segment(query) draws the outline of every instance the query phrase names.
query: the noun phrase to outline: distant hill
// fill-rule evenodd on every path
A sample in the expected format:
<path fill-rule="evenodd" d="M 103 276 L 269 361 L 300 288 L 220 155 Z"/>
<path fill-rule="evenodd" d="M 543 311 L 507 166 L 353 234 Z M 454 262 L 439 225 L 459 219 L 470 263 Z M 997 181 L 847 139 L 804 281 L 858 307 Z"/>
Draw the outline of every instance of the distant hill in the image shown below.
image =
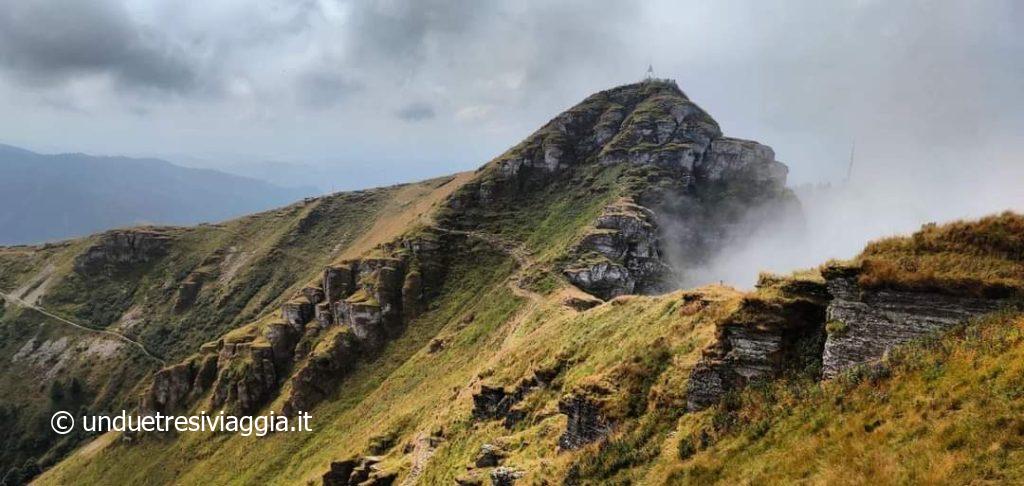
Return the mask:
<path fill-rule="evenodd" d="M 259 180 L 211 170 L 180 167 L 163 160 L 92 156 L 78 153 L 47 155 L 0 144 L 0 244 L 33 243 L 84 235 L 107 229 L 146 223 L 179 225 L 221 220 L 286 204 L 316 191 L 311 188 L 284 188 Z"/>

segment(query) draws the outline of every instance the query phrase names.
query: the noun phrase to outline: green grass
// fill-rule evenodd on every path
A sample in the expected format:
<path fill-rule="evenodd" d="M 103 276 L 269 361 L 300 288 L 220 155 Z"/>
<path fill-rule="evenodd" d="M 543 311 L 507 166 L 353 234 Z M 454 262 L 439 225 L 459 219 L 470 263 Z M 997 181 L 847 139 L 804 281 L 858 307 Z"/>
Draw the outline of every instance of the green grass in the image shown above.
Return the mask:
<path fill-rule="evenodd" d="M 277 306 L 317 275 L 333 256 L 368 230 L 397 188 L 338 194 L 220 223 L 189 228 L 155 228 L 172 238 L 166 254 L 145 264 L 87 276 L 73 272 L 73 259 L 97 240 L 96 236 L 47 245 L 0 248 L 0 290 L 8 292 L 26 284 L 42 285 L 41 271 L 49 265 L 56 269 L 40 304 L 49 310 L 88 327 L 100 329 L 116 326 L 173 363 L 197 351 L 201 344 L 256 319 L 277 312 Z M 0 355 L 8 359 L 34 338 L 36 347 L 68 338 L 67 357 L 33 364 L 23 361 L 0 370 L 0 384 L 5 393 L 0 406 L 17 410 L 20 425 L 9 427 L 8 446 L 0 457 L 0 477 L 10 466 L 20 466 L 27 460 L 55 461 L 78 444 L 82 437 L 60 438 L 37 423 L 49 410 L 48 398 L 35 388 L 57 381 L 81 380 L 90 398 L 87 407 L 96 410 L 117 410 L 134 407 L 139 384 L 154 370 L 154 363 L 144 359 L 128 346 L 107 357 L 85 353 L 95 341 L 96 335 L 74 329 L 35 312 L 6 305 L 0 315 Z M 181 311 L 174 311 L 178 283 L 198 279 L 204 283 L 194 305 Z M 132 325 L 121 325 L 126 314 L 134 316 Z M 237 272 L 231 277 L 233 261 L 239 261 Z"/>

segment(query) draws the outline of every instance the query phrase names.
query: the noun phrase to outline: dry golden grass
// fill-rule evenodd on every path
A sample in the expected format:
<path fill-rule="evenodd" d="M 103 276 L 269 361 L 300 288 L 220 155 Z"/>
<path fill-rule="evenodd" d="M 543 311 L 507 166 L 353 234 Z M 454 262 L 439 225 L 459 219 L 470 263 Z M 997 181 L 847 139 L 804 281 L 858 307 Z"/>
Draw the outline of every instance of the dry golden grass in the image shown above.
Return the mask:
<path fill-rule="evenodd" d="M 673 441 L 647 476 L 646 483 L 707 484 L 1020 484 L 1024 479 L 1024 332 L 1024 318 L 1018 314 L 996 315 L 939 340 L 897 349 L 890 356 L 884 369 L 854 371 L 826 384 L 786 381 L 752 387 L 705 412 L 683 416 Z M 680 460 L 679 443 L 697 450 Z"/>
<path fill-rule="evenodd" d="M 447 177 L 407 185 L 399 188 L 379 214 L 373 226 L 349 246 L 337 257 L 338 261 L 357 258 L 369 252 L 378 245 L 394 240 L 402 234 L 421 224 L 429 224 L 433 222 L 433 213 L 438 204 L 467 182 L 473 179 L 474 172 L 464 172 Z"/>
<path fill-rule="evenodd" d="M 856 260 L 860 267 L 859 284 L 869 288 L 886 287 L 992 297 L 1004 297 L 1024 294 L 1024 216 L 1008 212 L 966 223 L 962 221 L 943 225 L 928 224 L 909 237 L 893 237 L 870 243 Z"/>

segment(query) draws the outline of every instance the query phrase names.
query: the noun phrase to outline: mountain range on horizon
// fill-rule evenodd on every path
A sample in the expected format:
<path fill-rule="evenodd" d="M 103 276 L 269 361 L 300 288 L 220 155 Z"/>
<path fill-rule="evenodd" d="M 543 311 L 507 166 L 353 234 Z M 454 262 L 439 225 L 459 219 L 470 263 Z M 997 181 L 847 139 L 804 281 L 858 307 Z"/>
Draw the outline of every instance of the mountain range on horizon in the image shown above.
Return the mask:
<path fill-rule="evenodd" d="M 78 153 L 44 155 L 0 143 L 0 244 L 27 244 L 66 239 L 114 228 L 147 224 L 168 225 L 185 225 L 218 221 L 287 204 L 319 192 L 311 187 L 281 187 L 264 181 L 214 170 L 182 167 L 160 159 L 94 156 Z"/>
<path fill-rule="evenodd" d="M 7 484 L 322 484 L 326 486 L 417 484 L 497 485 L 870 483 L 969 482 L 977 477 L 1007 483 L 1024 481 L 1024 379 L 1024 217 L 1009 211 L 975 220 L 926 224 L 914 233 L 870 242 L 858 253 L 785 274 L 761 273 L 750 291 L 706 282 L 709 267 L 779 231 L 798 239 L 814 231 L 802 202 L 786 184 L 789 169 L 767 144 L 731 137 L 671 79 L 649 79 L 593 93 L 478 169 L 417 182 L 311 197 L 208 225 L 119 228 L 47 245 L 0 246 L 0 388 L 0 473 Z M 172 434 L 52 433 L 49 420 L 60 409 L 89 415 L 124 409 L 136 414 L 191 415 L 221 411 L 236 416 L 312 414 L 312 430 L 255 437 L 201 432 Z M 212 206 L 244 190 L 237 178 L 219 175 L 229 188 L 179 184 L 215 193 Z M 159 161 L 134 162 L 178 178 L 181 169 Z M 7 148 L 0 151 L 27 166 L 41 156 Z M 141 176 L 116 188 L 160 185 Z"/>

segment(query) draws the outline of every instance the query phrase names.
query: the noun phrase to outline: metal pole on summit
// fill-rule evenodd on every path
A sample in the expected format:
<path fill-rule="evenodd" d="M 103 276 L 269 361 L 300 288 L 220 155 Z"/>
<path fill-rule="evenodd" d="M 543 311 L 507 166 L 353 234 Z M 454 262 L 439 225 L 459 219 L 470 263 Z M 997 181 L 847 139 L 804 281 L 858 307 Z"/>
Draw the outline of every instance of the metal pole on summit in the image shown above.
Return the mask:
<path fill-rule="evenodd" d="M 850 157 L 846 177 L 846 181 L 847 185 L 851 179 L 853 171 L 855 150 L 856 145 L 856 141 L 854 140 L 851 146 Z"/>

